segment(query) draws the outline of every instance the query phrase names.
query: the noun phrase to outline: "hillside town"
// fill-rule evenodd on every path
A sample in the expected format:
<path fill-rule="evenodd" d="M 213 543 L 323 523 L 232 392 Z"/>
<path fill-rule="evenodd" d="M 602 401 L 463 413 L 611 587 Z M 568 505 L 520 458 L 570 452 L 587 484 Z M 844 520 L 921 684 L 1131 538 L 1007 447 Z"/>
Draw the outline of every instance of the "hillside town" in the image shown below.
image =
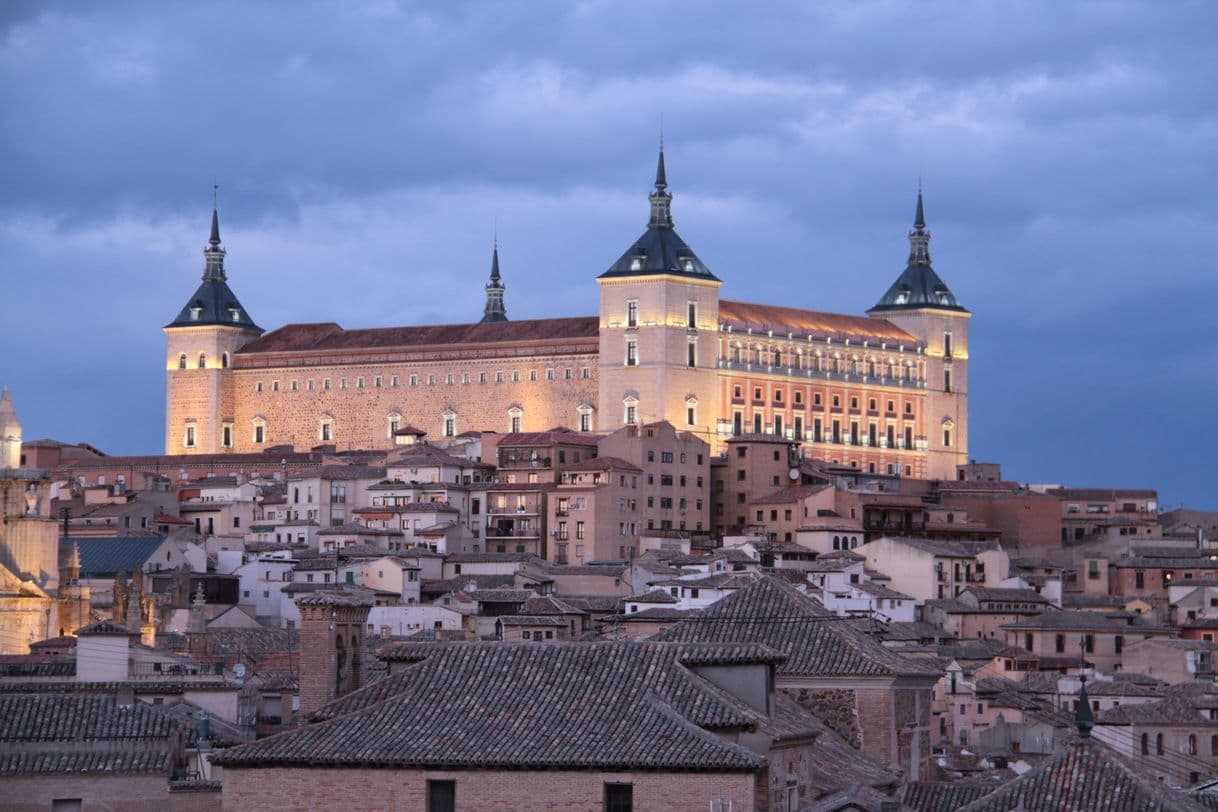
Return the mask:
<path fill-rule="evenodd" d="M 436 437 L 403 421 L 380 449 L 270 447 L 260 452 L 113 456 L 86 444 L 23 439 L 12 395 L 0 400 L 4 505 L 0 539 L 0 739 L 6 809 L 149 808 L 180 810 L 338 808 L 350 797 L 381 798 L 390 809 L 696 809 L 794 812 L 1052 809 L 1193 810 L 1218 808 L 1218 513 L 1163 507 L 1151 484 L 1115 482 L 1098 488 L 1006 481 L 998 463 L 965 461 L 952 478 L 917 479 L 812 457 L 781 433 L 735 433 L 719 449 L 664 419 L 609 430 L 469 431 Z"/>

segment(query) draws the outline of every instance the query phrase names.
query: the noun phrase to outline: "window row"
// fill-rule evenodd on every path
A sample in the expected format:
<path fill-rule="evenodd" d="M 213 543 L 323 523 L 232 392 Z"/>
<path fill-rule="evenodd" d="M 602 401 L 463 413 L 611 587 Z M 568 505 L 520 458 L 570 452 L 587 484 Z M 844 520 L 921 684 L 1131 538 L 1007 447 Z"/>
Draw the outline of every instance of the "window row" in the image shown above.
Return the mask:
<path fill-rule="evenodd" d="M 774 387 L 771 393 L 767 395 L 767 386 L 754 384 L 748 387 L 748 394 L 751 398 L 751 403 L 756 406 L 772 405 L 776 408 L 802 408 L 806 406 L 805 390 L 801 388 L 793 389 L 790 401 L 787 400 L 785 387 Z M 884 398 L 879 396 L 866 397 L 867 410 L 869 414 L 880 414 L 879 407 L 883 404 L 886 416 L 897 416 L 897 403 L 901 403 L 903 416 L 913 417 L 915 412 L 913 399 Z M 732 402 L 738 404 L 746 403 L 746 384 L 737 383 L 732 385 Z M 843 410 L 844 397 L 841 392 L 831 392 L 828 398 L 830 410 Z M 811 405 L 822 410 L 825 406 L 826 392 L 814 389 L 811 393 Z M 848 400 L 851 412 L 860 413 L 865 396 L 850 394 Z"/>
<path fill-rule="evenodd" d="M 433 374 L 422 375 L 410 374 L 405 378 L 408 387 L 463 384 L 486 384 L 492 381 L 497 384 L 509 382 L 518 383 L 525 379 L 529 382 L 536 382 L 542 378 L 547 381 L 571 381 L 576 379 L 576 368 L 547 368 L 543 370 L 532 369 L 525 371 L 521 370 L 471 373 L 450 373 L 440 376 Z M 340 377 L 336 386 L 340 390 L 374 388 L 397 388 L 402 385 L 400 375 L 385 376 L 368 376 Z M 302 382 L 296 379 L 289 380 L 286 387 L 287 391 L 330 391 L 335 387 L 332 378 L 322 378 L 319 383 L 313 379 L 306 379 Z M 579 380 L 590 380 L 592 376 L 591 367 L 583 367 L 578 370 Z M 270 380 L 269 391 L 274 392 L 284 391 L 280 380 Z M 255 392 L 262 393 L 267 389 L 265 381 L 259 380 L 254 383 Z"/>
<path fill-rule="evenodd" d="M 187 353 L 180 353 L 178 358 L 177 367 L 180 370 L 185 370 L 189 368 L 189 359 Z M 231 356 L 227 351 L 220 354 L 220 368 L 228 369 L 231 365 Z M 196 369 L 203 369 L 207 368 L 207 353 L 199 353 L 197 357 L 196 364 Z"/>

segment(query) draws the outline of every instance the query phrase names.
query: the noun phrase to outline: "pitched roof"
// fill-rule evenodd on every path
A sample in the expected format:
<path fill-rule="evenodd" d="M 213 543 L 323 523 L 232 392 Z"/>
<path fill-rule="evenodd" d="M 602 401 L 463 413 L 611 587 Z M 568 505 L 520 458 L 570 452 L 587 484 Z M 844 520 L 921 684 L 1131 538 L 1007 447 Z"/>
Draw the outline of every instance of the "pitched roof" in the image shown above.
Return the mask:
<path fill-rule="evenodd" d="M 895 654 L 852 626 L 852 622 L 827 611 L 820 603 L 774 577 L 764 577 L 707 607 L 700 617 L 684 621 L 662 632 L 656 639 L 687 642 L 758 643 L 787 654 L 788 658 L 778 669 L 779 674 L 806 676 L 888 676 L 903 675 L 938 677 L 940 672 L 927 664 Z"/>
<path fill-rule="evenodd" d="M 1121 755 L 1093 739 L 1072 741 L 1064 750 L 990 793 L 959 808 L 957 812 L 1008 812 L 1013 809 L 1038 812 L 1194 812 L 1204 809 L 1186 795 L 1170 789 L 1163 784 L 1143 775 Z"/>
<path fill-rule="evenodd" d="M 111 576 L 121 570 L 131 573 L 142 566 L 165 540 L 162 536 L 125 536 L 106 538 L 74 538 L 66 543 L 79 545 L 82 577 L 98 577 Z"/>
<path fill-rule="evenodd" d="M 238 352 L 238 356 L 275 352 L 305 352 L 314 353 L 330 351 L 339 354 L 353 350 L 385 348 L 416 349 L 435 346 L 523 342 L 532 345 L 549 341 L 594 340 L 599 334 L 599 316 L 481 323 L 399 327 L 345 330 L 336 323 L 288 324 L 244 345 Z"/>
<path fill-rule="evenodd" d="M 888 342 L 913 348 L 920 344 L 917 338 L 888 321 L 869 317 L 821 312 L 776 305 L 766 305 L 720 299 L 719 324 L 731 327 L 733 332 L 746 333 L 751 328 L 754 333 L 767 333 L 771 331 L 784 337 L 789 334 L 796 338 L 830 338 Z"/>
<path fill-rule="evenodd" d="M 113 696 L 89 694 L 57 693 L 0 694 L 0 742 L 13 743 L 88 741 L 107 740 L 132 740 L 167 737 L 175 728 L 175 723 L 149 704 L 138 702 L 128 705 L 120 705 Z"/>
<path fill-rule="evenodd" d="M 766 720 L 753 710 L 694 674 L 685 664 L 772 662 L 776 653 L 761 646 L 693 646 L 621 642 L 530 644 L 494 642 L 434 643 L 391 643 L 380 653 L 400 670 L 322 708 L 315 718 L 326 721 L 222 752 L 215 761 L 229 766 L 282 764 L 418 766 L 534 769 L 538 768 L 649 769 L 755 771 L 764 767 L 767 759 L 712 732 L 747 728 Z"/>
<path fill-rule="evenodd" d="M 132 630 L 111 619 L 106 619 L 78 629 L 73 633 L 77 636 L 130 636 L 133 634 Z"/>
<path fill-rule="evenodd" d="M 225 280 L 219 279 L 205 279 L 190 298 L 179 313 L 166 327 L 194 327 L 206 325 L 219 325 L 257 330 L 261 329 L 253 321 Z M 192 367 L 194 359 L 189 359 Z M 197 317 L 192 314 L 198 312 Z"/>

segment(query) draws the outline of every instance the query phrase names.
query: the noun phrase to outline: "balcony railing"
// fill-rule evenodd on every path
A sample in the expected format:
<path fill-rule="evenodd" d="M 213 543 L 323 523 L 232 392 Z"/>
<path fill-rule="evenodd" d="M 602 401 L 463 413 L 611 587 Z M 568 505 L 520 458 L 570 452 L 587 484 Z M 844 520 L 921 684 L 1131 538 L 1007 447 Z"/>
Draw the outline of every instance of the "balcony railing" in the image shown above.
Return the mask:
<path fill-rule="evenodd" d="M 192 662 L 176 663 L 148 662 L 146 663 L 132 663 L 129 667 L 129 678 L 133 680 L 156 680 L 186 677 L 212 677 L 223 676 L 223 663 L 206 663 Z"/>

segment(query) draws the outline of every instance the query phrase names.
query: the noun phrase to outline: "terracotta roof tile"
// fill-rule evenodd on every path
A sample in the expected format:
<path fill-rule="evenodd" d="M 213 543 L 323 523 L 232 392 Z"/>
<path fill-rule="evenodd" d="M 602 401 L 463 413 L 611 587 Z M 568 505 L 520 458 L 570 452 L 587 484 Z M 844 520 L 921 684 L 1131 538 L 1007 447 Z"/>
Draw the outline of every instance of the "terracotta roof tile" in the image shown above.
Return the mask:
<path fill-rule="evenodd" d="M 771 661 L 776 653 L 758 645 L 694 646 L 648 643 L 555 643 L 548 645 L 494 642 L 435 643 L 413 642 L 386 646 L 381 655 L 398 663 L 398 671 L 321 709 L 316 717 L 325 721 L 219 753 L 215 762 L 230 766 L 277 764 L 420 766 L 525 769 L 568 767 L 595 769 L 669 769 L 755 772 L 765 767 L 767 759 L 713 732 L 748 729 L 764 720 L 756 711 L 706 682 L 683 664 L 687 658 L 730 663 Z M 561 692 L 542 687 L 563 684 Z"/>
<path fill-rule="evenodd" d="M 832 337 L 836 338 L 869 339 L 905 345 L 910 348 L 918 346 L 918 340 L 889 321 L 860 316 L 820 312 L 782 306 L 757 304 L 721 299 L 719 303 L 719 319 L 721 324 L 731 326 L 734 332 L 744 332 L 751 327 L 755 333 L 771 331 L 784 337 L 788 332 L 799 338 L 810 336 L 817 338 Z"/>

